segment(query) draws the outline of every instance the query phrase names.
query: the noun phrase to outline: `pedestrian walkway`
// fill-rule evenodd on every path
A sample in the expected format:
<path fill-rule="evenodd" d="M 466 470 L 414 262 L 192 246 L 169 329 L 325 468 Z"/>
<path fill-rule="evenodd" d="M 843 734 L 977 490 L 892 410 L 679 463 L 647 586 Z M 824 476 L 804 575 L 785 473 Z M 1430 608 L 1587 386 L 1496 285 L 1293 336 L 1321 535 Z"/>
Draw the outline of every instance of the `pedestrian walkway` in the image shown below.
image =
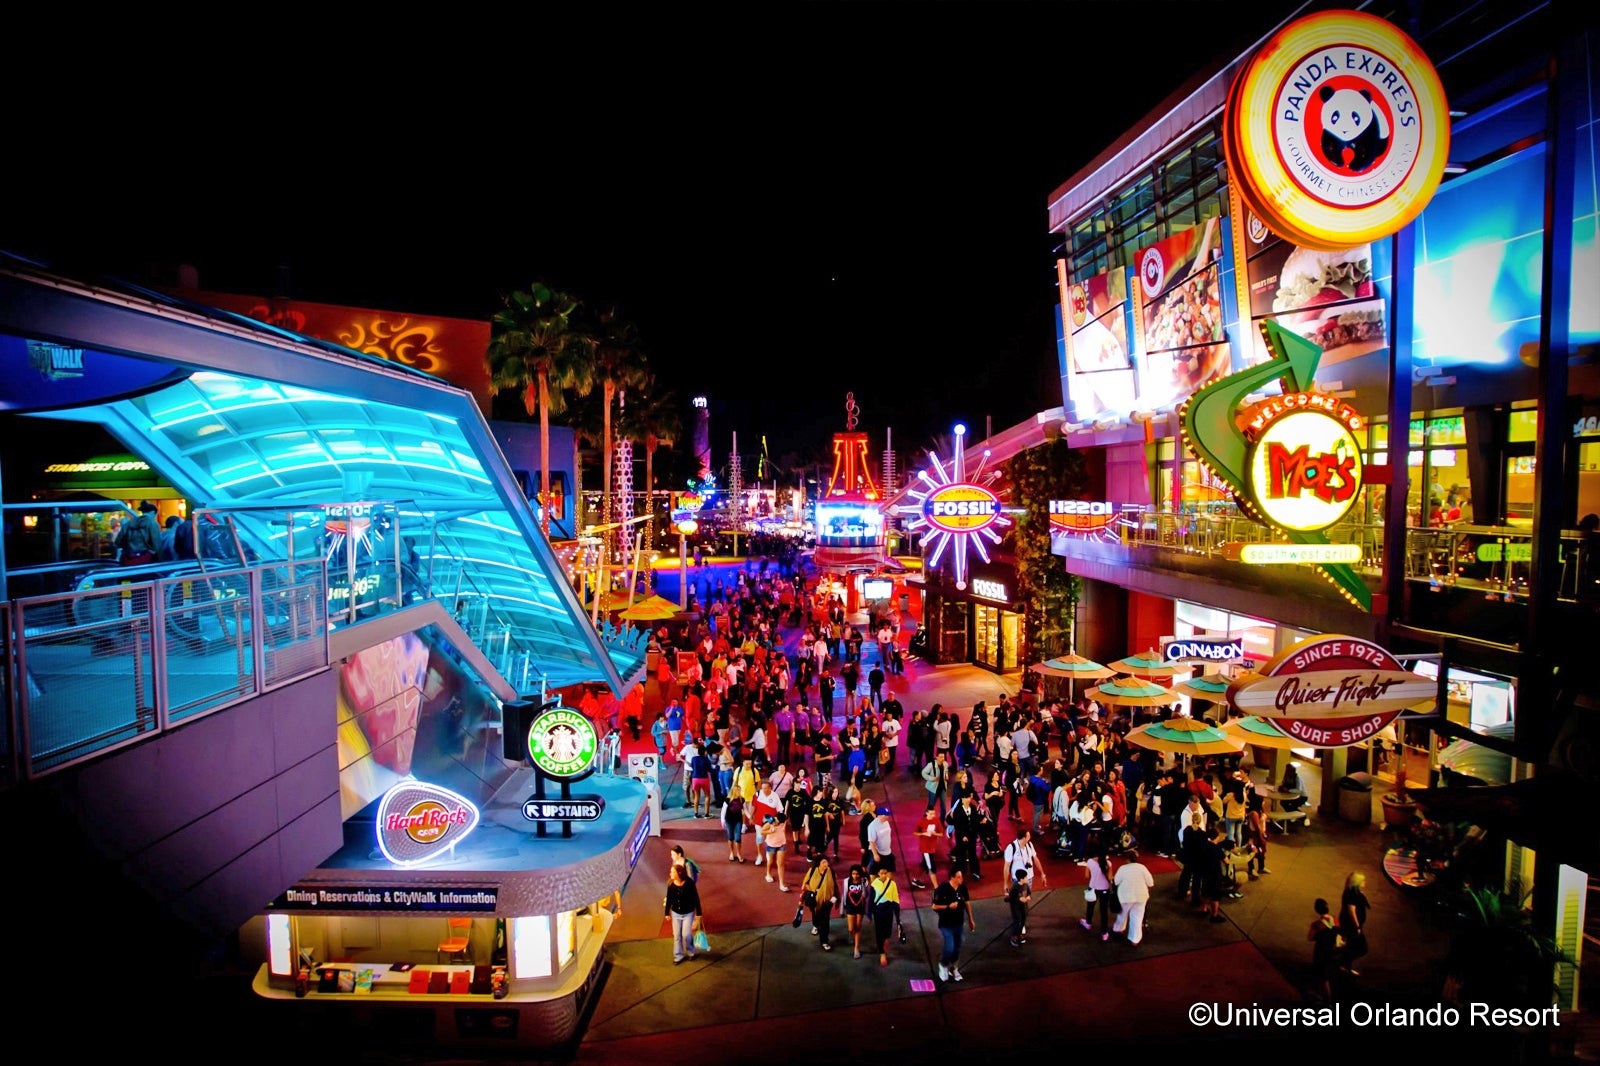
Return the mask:
<path fill-rule="evenodd" d="M 611 968 L 593 1007 L 577 1061 L 601 1063 L 681 1058 L 689 1047 L 698 1061 L 799 1062 L 843 1049 L 878 1062 L 920 1059 L 950 1049 L 1028 1048 L 1047 1038 L 1180 1043 L 1208 1033 L 1191 1025 L 1188 1010 L 1199 999 L 1265 1007 L 1302 1005 L 1301 973 L 1310 956 L 1305 934 L 1315 897 L 1336 898 L 1351 870 L 1368 873 L 1372 948 L 1354 995 L 1372 1002 L 1431 1004 L 1439 992 L 1430 961 L 1442 957 L 1447 943 L 1442 924 L 1388 884 L 1379 871 L 1381 837 L 1376 827 L 1324 823 L 1271 839 L 1270 874 L 1244 887 L 1243 898 L 1224 904 L 1225 923 L 1209 924 L 1176 895 L 1176 865 L 1150 853 L 1141 858 L 1157 877 L 1143 943 L 1134 947 L 1118 936 L 1106 942 L 1080 929 L 1086 870 L 1039 847 L 1045 881 L 1036 881 L 1027 945 L 1009 945 L 999 860 L 981 864 L 988 876 L 969 882 L 978 932 L 969 934 L 962 952 L 963 983 L 939 985 L 934 971 L 941 941 L 927 890 L 913 890 L 908 876 L 921 862 L 912 829 L 925 807 L 922 781 L 908 773 L 903 745 L 896 773 L 864 790 L 892 812 L 907 944 L 890 946 L 890 965 L 880 968 L 868 921 L 861 959 L 852 958 L 842 921 L 835 915 L 833 952 L 823 953 L 805 921 L 791 927 L 799 893 L 782 894 L 749 866 L 729 862 L 721 825 L 686 812 L 676 766 L 666 779 L 663 837 L 651 840 L 623 896 L 623 917 L 611 933 Z M 907 676 L 886 681 L 910 713 L 937 703 L 966 717 L 974 703 L 1017 693 L 1022 674 L 1000 675 L 970 664 L 935 666 L 907 657 Z M 673 967 L 661 905 L 669 848 L 678 843 L 702 865 L 700 887 L 712 948 L 709 957 Z M 860 858 L 856 818 L 846 819 L 838 874 Z M 791 850 L 787 865 L 790 887 L 798 887 L 806 863 Z M 1016 825 L 1002 815 L 1001 843 L 1013 837 Z M 792 652 L 798 633 L 785 632 L 785 647 Z"/>

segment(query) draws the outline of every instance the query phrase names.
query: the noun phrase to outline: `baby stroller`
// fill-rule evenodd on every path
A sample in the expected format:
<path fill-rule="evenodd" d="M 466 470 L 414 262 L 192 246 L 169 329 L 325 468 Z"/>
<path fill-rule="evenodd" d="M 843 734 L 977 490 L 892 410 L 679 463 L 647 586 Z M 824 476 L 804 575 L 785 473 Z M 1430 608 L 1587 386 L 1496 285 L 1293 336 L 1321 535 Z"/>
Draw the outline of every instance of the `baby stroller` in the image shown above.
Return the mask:
<path fill-rule="evenodd" d="M 979 840 L 980 858 L 987 860 L 1001 857 L 1003 853 L 999 838 L 999 830 L 996 821 L 992 819 L 987 819 L 982 824 Z"/>
<path fill-rule="evenodd" d="M 1073 834 L 1068 823 L 1059 819 L 1054 821 L 1051 830 L 1050 849 L 1052 856 L 1056 858 L 1072 860 L 1077 858 Z"/>

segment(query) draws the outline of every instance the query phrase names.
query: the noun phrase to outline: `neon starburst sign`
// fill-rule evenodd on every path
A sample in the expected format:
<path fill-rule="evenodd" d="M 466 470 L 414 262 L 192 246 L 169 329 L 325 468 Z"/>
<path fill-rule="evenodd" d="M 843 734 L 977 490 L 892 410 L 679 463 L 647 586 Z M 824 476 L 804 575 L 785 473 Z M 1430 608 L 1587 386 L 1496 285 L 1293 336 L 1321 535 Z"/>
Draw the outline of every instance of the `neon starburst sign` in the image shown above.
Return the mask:
<path fill-rule="evenodd" d="M 925 469 L 917 473 L 923 486 L 907 490 L 916 503 L 899 505 L 894 511 L 909 518 L 907 530 L 926 530 L 925 539 L 934 549 L 927 566 L 936 569 L 946 550 L 952 548 L 957 589 L 967 588 L 967 562 L 969 550 L 975 551 L 985 564 L 990 561 L 986 544 L 998 546 L 1002 540 L 1001 529 L 1012 524 L 1010 515 L 1024 512 L 1022 507 L 1007 507 L 990 485 L 998 476 L 998 470 L 984 473 L 988 452 L 969 478 L 962 471 L 966 426 L 958 424 L 953 428 L 956 439 L 954 456 L 947 468 L 933 451 L 928 452 L 932 473 Z"/>

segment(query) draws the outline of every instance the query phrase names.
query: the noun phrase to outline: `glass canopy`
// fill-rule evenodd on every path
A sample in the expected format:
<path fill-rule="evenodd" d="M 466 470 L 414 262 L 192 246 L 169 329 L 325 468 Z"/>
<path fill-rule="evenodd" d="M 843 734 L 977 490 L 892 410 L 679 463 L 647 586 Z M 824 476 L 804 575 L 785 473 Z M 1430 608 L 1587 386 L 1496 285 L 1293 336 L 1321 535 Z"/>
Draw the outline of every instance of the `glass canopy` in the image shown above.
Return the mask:
<path fill-rule="evenodd" d="M 332 591 L 348 563 L 352 602 L 368 588 L 356 571 L 401 573 L 409 596 L 391 588 L 394 606 L 424 595 L 439 599 L 515 685 L 604 682 L 621 696 L 642 671 L 646 644 L 633 631 L 597 633 L 470 394 L 423 373 L 245 319 L 143 290 L 59 283 L 36 286 L 27 302 L 2 298 L 39 277 L 35 271 L 10 272 L 0 261 L 0 303 L 10 306 L 0 326 L 22 338 L 83 347 L 86 367 L 99 356 L 168 362 L 187 372 L 144 392 L 43 412 L 39 416 L 101 423 L 207 515 L 231 526 L 248 562 L 328 557 Z"/>

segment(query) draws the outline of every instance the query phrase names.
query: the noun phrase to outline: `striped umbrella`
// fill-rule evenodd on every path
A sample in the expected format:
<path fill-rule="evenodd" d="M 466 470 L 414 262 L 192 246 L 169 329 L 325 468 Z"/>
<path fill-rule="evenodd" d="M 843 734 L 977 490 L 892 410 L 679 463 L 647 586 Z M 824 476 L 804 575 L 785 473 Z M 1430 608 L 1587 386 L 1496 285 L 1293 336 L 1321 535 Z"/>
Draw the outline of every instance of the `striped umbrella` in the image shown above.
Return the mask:
<path fill-rule="evenodd" d="M 1244 741 L 1202 721 L 1191 718 L 1177 717 L 1166 721 L 1149 723 L 1131 730 L 1127 735 L 1128 742 L 1144 748 L 1187 756 L 1197 755 L 1230 754 L 1242 751 Z"/>
<path fill-rule="evenodd" d="M 1248 743 L 1254 746 L 1287 750 L 1298 747 L 1316 747 L 1288 736 L 1270 721 L 1259 716 L 1250 715 L 1229 720 L 1222 728 L 1224 732 L 1230 736 Z"/>
<path fill-rule="evenodd" d="M 1115 676 L 1116 671 L 1076 654 L 1070 654 L 1031 665 L 1029 670 L 1047 677 L 1065 678 L 1071 680 L 1098 680 Z"/>
<path fill-rule="evenodd" d="M 1174 692 L 1157 684 L 1136 678 L 1125 678 L 1111 681 L 1086 690 L 1086 695 L 1108 705 L 1121 706 L 1166 706 L 1176 703 L 1178 698 Z"/>
<path fill-rule="evenodd" d="M 1171 666 L 1163 661 L 1156 651 L 1150 650 L 1142 654 L 1135 654 L 1109 664 L 1111 668 L 1119 672 L 1147 678 L 1171 678 L 1180 673 L 1188 673 L 1192 670 L 1189 665 Z"/>
<path fill-rule="evenodd" d="M 1194 699 L 1219 703 L 1224 702 L 1224 694 L 1230 681 L 1221 675 L 1208 675 L 1172 685 L 1172 691 L 1186 695 Z"/>

